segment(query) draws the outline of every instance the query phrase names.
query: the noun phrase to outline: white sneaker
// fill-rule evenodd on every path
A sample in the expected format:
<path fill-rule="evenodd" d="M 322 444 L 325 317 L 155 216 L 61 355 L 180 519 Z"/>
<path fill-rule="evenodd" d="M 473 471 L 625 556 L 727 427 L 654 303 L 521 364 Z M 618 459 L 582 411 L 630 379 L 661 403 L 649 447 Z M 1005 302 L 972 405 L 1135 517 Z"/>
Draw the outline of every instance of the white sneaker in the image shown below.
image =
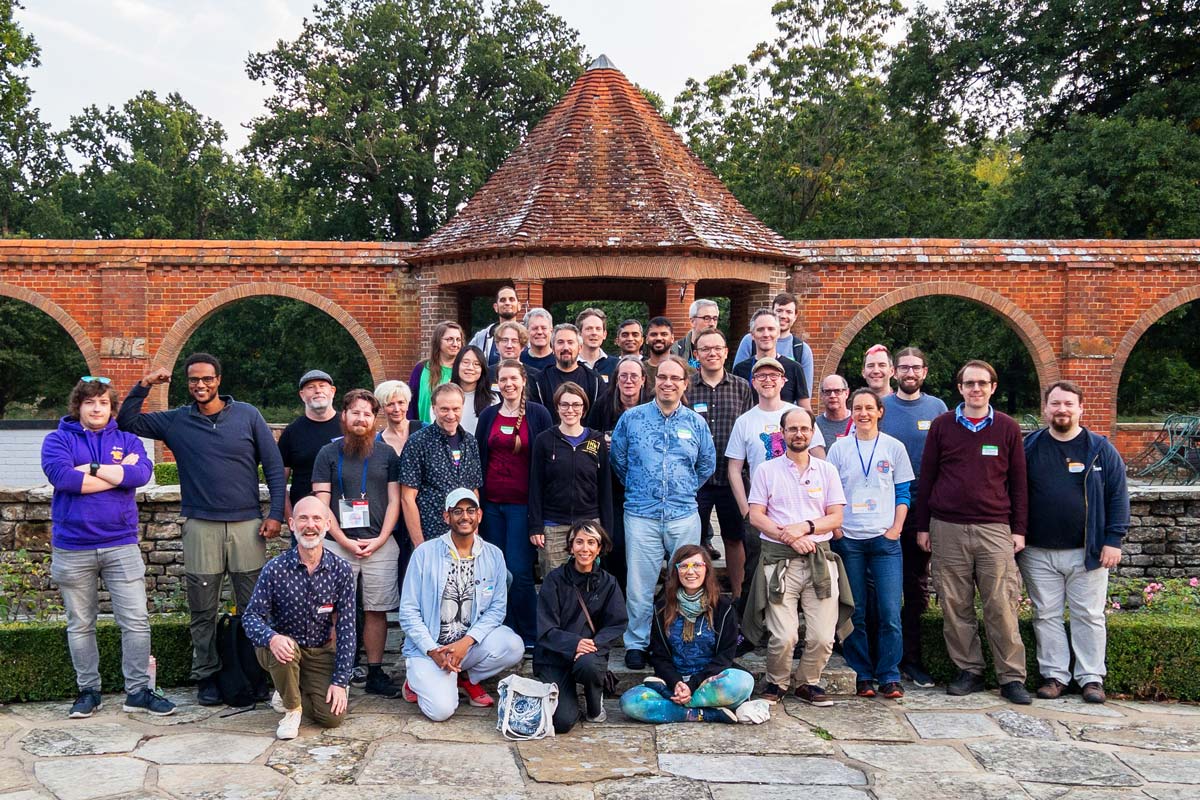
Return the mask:
<path fill-rule="evenodd" d="M 276 735 L 277 739 L 284 740 L 295 739 L 298 735 L 302 714 L 302 709 L 295 709 L 293 710 L 285 711 L 283 717 L 278 725 Z"/>
<path fill-rule="evenodd" d="M 602 707 L 598 715 L 594 717 L 588 716 L 586 717 L 586 721 L 590 723 L 602 723 L 607 721 L 607 713 L 606 709 Z"/>
<path fill-rule="evenodd" d="M 281 696 L 278 691 L 274 691 L 270 700 L 270 707 L 276 712 L 282 714 L 286 713 L 287 709 L 285 707 Z"/>

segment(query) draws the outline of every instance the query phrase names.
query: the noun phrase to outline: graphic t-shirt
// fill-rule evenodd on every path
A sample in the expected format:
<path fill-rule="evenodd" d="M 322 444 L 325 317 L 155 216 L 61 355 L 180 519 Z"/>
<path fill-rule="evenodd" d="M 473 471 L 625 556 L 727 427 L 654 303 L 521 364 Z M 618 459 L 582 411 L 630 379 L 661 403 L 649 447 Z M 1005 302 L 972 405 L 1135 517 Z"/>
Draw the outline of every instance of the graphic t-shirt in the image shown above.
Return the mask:
<path fill-rule="evenodd" d="M 757 405 L 737 418 L 725 452 L 726 457 L 746 461 L 751 477 L 762 463 L 785 454 L 786 447 L 780 422 L 784 412 L 796 408 L 793 404 L 786 403 L 777 411 L 764 411 Z M 808 448 L 825 447 L 825 441 L 818 427 L 814 429 Z"/>
<path fill-rule="evenodd" d="M 465 636 L 470 626 L 473 614 L 475 587 L 475 557 L 459 558 L 452 559 L 448 573 L 441 606 L 439 635 L 437 640 L 439 645 L 452 644 Z"/>

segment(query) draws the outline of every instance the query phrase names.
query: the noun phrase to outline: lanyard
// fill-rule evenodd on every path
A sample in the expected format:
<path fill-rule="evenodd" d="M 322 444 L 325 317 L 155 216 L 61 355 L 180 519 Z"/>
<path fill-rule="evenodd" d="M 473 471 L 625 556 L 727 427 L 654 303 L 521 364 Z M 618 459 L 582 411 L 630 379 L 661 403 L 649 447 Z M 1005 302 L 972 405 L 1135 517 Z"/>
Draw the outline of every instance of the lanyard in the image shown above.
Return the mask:
<path fill-rule="evenodd" d="M 856 449 L 865 480 L 868 479 L 871 467 L 874 462 L 874 456 L 880 437 L 877 432 L 869 459 L 864 463 L 862 457 L 858 437 L 855 436 Z"/>
<path fill-rule="evenodd" d="M 338 476 L 341 499 L 345 499 L 346 495 L 343 480 L 343 473 L 344 451 L 340 446 L 338 461 Z M 360 484 L 360 498 L 365 498 L 366 494 L 366 485 L 369 460 L 369 456 L 363 459 L 362 474 Z"/>

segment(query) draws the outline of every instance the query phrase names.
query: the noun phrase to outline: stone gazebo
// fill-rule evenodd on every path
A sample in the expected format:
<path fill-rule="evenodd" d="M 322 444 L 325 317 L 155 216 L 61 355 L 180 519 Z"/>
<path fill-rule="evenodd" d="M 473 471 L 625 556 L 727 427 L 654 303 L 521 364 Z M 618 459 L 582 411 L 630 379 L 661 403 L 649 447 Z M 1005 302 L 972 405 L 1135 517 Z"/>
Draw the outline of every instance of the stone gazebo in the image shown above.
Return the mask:
<path fill-rule="evenodd" d="M 455 217 L 405 256 L 419 278 L 423 334 L 441 319 L 468 321 L 472 296 L 491 295 L 502 283 L 512 282 L 526 309 L 562 301 L 603 299 L 646 301 L 651 314 L 671 318 L 678 335 L 688 325 L 688 307 L 696 297 L 730 297 L 732 330 L 745 330 L 751 309 L 767 305 L 773 294 L 784 289 L 795 261 L 791 244 L 748 212 L 635 87 L 606 57 L 599 57 Z"/>

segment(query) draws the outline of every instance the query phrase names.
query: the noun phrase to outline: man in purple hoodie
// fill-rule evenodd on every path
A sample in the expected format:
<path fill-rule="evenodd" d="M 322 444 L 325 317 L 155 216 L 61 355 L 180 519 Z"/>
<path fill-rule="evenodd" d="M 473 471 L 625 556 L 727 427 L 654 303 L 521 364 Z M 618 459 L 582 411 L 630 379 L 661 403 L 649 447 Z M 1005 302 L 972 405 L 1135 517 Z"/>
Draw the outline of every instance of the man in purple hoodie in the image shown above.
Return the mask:
<path fill-rule="evenodd" d="M 61 589 L 68 620 L 68 642 L 80 692 L 70 711 L 71 718 L 86 718 L 101 707 L 101 682 L 95 626 L 99 608 L 97 578 L 101 576 L 111 597 L 113 613 L 122 635 L 122 665 L 127 695 L 122 710 L 164 716 L 174 713 L 175 705 L 149 686 L 148 666 L 151 640 L 144 580 L 145 569 L 138 543 L 139 521 L 135 490 L 149 480 L 153 466 L 137 436 L 119 430 L 114 418 L 118 401 L 108 378 L 85 376 L 74 388 L 68 401 L 68 414 L 42 444 L 41 466 L 54 489 L 52 505 L 52 577 Z"/>

